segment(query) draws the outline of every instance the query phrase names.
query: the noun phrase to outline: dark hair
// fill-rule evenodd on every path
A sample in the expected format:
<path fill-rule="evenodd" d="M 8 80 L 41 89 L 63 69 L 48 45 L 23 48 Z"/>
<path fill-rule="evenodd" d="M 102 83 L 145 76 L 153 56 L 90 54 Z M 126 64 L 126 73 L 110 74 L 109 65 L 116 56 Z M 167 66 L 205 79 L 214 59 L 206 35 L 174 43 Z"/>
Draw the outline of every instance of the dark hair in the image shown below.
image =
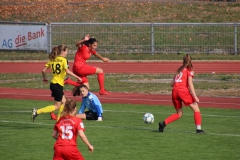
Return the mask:
<path fill-rule="evenodd" d="M 86 85 L 82 84 L 82 85 L 75 87 L 72 89 L 72 93 L 74 97 L 76 96 L 80 96 L 81 94 L 80 89 L 83 88 L 87 89 L 88 91 L 88 87 Z"/>
<path fill-rule="evenodd" d="M 94 44 L 95 42 L 99 42 L 94 38 L 90 38 L 89 40 L 84 42 L 83 44 L 87 45 L 89 47 L 90 44 Z"/>
<path fill-rule="evenodd" d="M 73 100 L 68 99 L 65 104 L 62 115 L 64 116 L 68 115 L 72 113 L 76 107 L 76 102 Z"/>
<path fill-rule="evenodd" d="M 187 68 L 191 71 L 193 71 L 193 66 L 191 62 L 192 59 L 190 55 L 189 57 L 189 54 L 186 54 L 183 58 L 183 64 L 179 69 L 178 67 L 177 74 L 178 74 L 185 68 Z"/>
<path fill-rule="evenodd" d="M 51 60 L 55 59 L 58 55 L 60 55 L 62 51 L 66 51 L 67 50 L 67 46 L 66 46 L 62 44 L 58 46 L 52 48 L 52 51 L 49 55 L 49 59 Z"/>

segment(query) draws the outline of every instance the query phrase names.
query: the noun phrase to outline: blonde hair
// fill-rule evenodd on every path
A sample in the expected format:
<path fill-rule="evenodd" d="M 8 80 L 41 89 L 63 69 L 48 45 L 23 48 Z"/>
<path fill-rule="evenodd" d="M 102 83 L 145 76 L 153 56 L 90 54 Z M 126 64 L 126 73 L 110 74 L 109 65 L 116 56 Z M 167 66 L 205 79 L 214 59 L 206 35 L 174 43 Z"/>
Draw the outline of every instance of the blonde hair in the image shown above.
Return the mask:
<path fill-rule="evenodd" d="M 66 51 L 67 50 L 67 46 L 66 46 L 62 44 L 58 46 L 52 48 L 52 51 L 49 55 L 49 59 L 52 60 L 53 60 L 63 52 L 61 51 Z"/>
<path fill-rule="evenodd" d="M 65 104 L 62 114 L 64 116 L 69 115 L 73 115 L 74 110 L 76 107 L 76 102 L 73 100 L 68 99 Z"/>

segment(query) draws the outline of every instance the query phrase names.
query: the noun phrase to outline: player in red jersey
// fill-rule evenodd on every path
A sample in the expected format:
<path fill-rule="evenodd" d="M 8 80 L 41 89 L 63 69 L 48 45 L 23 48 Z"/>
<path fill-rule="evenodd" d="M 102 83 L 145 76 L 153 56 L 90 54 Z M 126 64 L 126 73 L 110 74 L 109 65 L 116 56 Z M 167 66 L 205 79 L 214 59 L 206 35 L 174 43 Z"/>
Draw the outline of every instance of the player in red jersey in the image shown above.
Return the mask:
<path fill-rule="evenodd" d="M 76 102 L 72 100 L 67 100 L 65 104 L 63 112 L 63 116 L 56 122 L 52 136 L 56 141 L 54 145 L 54 153 L 53 160 L 74 160 L 72 159 L 80 160 L 84 160 L 84 159 L 80 152 L 78 151 L 77 146 L 77 136 L 79 135 L 83 142 L 87 145 L 89 150 L 93 153 L 94 148 L 89 142 L 85 134 L 84 133 L 84 126 L 82 120 L 76 117 L 75 116 L 77 110 L 76 106 Z"/>
<path fill-rule="evenodd" d="M 86 35 L 84 39 L 77 42 L 76 45 L 78 48 L 77 53 L 76 51 L 73 67 L 73 72 L 80 77 L 81 77 L 82 81 L 81 84 L 82 84 L 86 85 L 89 89 L 89 85 L 87 77 L 88 75 L 97 74 L 98 78 L 99 85 L 100 89 L 99 94 L 102 95 L 106 95 L 110 93 L 105 89 L 104 84 L 104 74 L 102 69 L 97 67 L 87 65 L 86 62 L 90 57 L 92 54 L 96 57 L 100 59 L 104 62 L 108 62 L 111 61 L 107 58 L 103 57 L 95 51 L 98 45 L 98 44 L 97 40 L 94 38 L 90 38 L 90 35 Z M 65 82 L 67 84 L 71 84 L 75 86 L 79 86 L 80 84 L 79 85 L 75 83 L 76 85 L 68 78 Z"/>
<path fill-rule="evenodd" d="M 194 117 L 196 128 L 196 133 L 204 133 L 204 132 L 201 128 L 201 115 L 200 110 L 198 106 L 199 100 L 195 92 L 194 86 L 192 82 L 193 76 L 194 76 L 193 67 L 191 60 L 191 58 L 187 53 L 183 58 L 183 65 L 178 69 L 176 74 L 173 79 L 171 84 L 173 88 L 172 91 L 172 99 L 176 112 L 168 117 L 162 122 L 159 123 L 159 132 L 163 132 L 164 128 L 170 123 L 176 120 L 177 120 L 183 115 L 182 102 L 184 102 L 186 106 L 188 106 L 192 109 L 194 113 Z"/>

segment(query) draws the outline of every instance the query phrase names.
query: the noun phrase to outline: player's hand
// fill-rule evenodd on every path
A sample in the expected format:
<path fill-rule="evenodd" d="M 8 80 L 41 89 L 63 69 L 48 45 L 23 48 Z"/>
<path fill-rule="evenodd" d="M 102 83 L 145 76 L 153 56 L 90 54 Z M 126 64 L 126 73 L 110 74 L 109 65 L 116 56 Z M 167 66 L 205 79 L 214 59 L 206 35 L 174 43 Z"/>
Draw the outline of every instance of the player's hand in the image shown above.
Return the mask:
<path fill-rule="evenodd" d="M 43 79 L 43 83 L 46 83 L 44 84 L 48 83 L 48 80 L 47 79 Z"/>
<path fill-rule="evenodd" d="M 94 148 L 91 144 L 90 146 L 88 146 L 89 151 L 92 152 L 93 152 Z"/>
<path fill-rule="evenodd" d="M 82 79 L 79 77 L 77 77 L 77 81 L 80 82 L 82 82 Z"/>
<path fill-rule="evenodd" d="M 102 117 L 98 117 L 98 120 L 95 121 L 102 121 Z"/>
<path fill-rule="evenodd" d="M 90 39 L 90 34 L 86 34 L 88 35 L 85 35 L 84 40 L 87 41 Z"/>
<path fill-rule="evenodd" d="M 198 97 L 195 97 L 195 100 L 198 104 L 200 102 Z"/>
<path fill-rule="evenodd" d="M 103 58 L 103 60 L 102 58 L 103 62 L 109 62 L 111 60 L 107 58 Z"/>

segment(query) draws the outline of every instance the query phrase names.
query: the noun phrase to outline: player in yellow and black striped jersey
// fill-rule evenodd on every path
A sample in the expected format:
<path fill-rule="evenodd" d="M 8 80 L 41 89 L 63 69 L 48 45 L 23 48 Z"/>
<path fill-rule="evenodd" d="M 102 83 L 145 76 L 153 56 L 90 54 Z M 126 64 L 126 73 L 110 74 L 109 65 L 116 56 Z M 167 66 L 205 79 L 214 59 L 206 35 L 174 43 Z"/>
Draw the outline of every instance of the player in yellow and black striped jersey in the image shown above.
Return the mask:
<path fill-rule="evenodd" d="M 66 74 L 68 74 L 74 77 L 79 81 L 81 81 L 81 78 L 76 75 L 72 72 L 69 69 L 66 57 L 68 52 L 68 50 L 67 46 L 63 45 L 59 45 L 59 46 L 53 48 L 51 54 L 49 54 L 49 61 L 45 66 L 42 71 L 43 81 L 47 83 L 46 72 L 49 68 L 51 68 L 53 77 L 50 83 L 50 90 L 52 91 L 52 95 L 50 96 L 54 97 L 54 105 L 50 105 L 39 109 L 33 108 L 32 112 L 32 116 L 31 120 L 34 121 L 37 115 L 43 113 L 51 113 L 56 110 L 59 109 L 58 118 L 59 119 L 61 115 L 62 110 L 63 110 L 66 99 L 64 95 L 63 89 L 64 85 L 64 81 Z"/>

